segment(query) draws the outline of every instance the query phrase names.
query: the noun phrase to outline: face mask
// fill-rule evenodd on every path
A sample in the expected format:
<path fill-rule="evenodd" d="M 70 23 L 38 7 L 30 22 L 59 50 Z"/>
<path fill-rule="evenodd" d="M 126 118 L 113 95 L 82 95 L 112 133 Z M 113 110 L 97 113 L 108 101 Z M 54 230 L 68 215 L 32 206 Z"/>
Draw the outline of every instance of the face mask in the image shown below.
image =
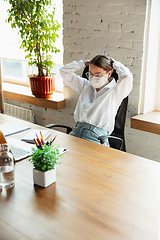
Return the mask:
<path fill-rule="evenodd" d="M 104 85 L 110 82 L 108 80 L 108 75 L 104 77 L 94 77 L 96 76 L 91 77 L 93 76 L 89 77 L 90 84 L 95 88 L 100 88 Z"/>

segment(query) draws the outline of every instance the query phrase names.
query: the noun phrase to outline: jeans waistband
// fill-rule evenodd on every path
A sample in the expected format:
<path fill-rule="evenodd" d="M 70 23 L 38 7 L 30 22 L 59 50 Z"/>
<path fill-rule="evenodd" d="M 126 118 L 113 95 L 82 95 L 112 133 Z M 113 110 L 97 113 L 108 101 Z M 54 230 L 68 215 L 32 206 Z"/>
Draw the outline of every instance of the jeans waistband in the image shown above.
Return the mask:
<path fill-rule="evenodd" d="M 101 128 L 95 126 L 91 124 L 83 122 L 77 122 L 76 127 L 79 127 L 87 129 L 92 131 L 96 133 L 97 134 L 99 135 L 97 136 L 105 135 L 109 135 L 109 132 Z"/>

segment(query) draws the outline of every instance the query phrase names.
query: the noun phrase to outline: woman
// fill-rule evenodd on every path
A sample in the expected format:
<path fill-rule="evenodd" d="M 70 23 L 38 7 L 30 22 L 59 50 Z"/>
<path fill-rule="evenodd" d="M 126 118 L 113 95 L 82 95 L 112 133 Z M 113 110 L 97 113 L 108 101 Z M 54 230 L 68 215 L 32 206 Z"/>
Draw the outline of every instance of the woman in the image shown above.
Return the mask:
<path fill-rule="evenodd" d="M 87 140 L 95 142 L 101 144 L 97 137 L 104 135 L 110 135 L 114 129 L 115 119 L 118 109 L 123 99 L 128 96 L 132 89 L 133 76 L 129 69 L 119 62 L 107 57 L 104 55 L 97 55 L 90 61 L 74 61 L 64 66 L 60 69 L 60 73 L 63 79 L 66 84 L 80 95 L 74 114 L 74 118 L 77 123 L 70 134 Z M 87 75 L 90 81 L 75 74 L 75 72 L 83 68 L 89 64 L 89 71 Z M 118 75 L 118 79 L 117 84 L 114 78 L 111 78 L 111 75 L 114 69 L 115 69 Z M 108 140 L 104 145 L 109 146 Z"/>

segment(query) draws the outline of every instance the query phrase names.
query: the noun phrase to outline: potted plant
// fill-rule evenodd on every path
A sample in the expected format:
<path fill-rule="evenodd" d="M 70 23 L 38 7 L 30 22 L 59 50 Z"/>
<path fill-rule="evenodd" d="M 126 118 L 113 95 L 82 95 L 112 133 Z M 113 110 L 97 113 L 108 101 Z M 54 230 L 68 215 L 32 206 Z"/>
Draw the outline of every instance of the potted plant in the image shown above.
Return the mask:
<path fill-rule="evenodd" d="M 21 0 L 23 1 L 15 0 L 9 0 L 11 7 L 8 11 L 9 15 L 7 22 L 11 23 L 11 27 L 14 28 L 18 27 L 21 40 L 21 44 L 20 47 L 23 48 L 26 53 L 26 59 L 29 59 L 28 63 L 31 67 L 33 65 L 38 68 L 38 72 L 35 76 L 30 76 L 30 84 L 32 93 L 37 97 L 42 97 L 47 98 L 51 96 L 55 90 L 55 81 L 54 74 L 50 74 L 50 70 L 55 64 L 52 60 L 52 53 L 60 52 L 60 50 L 55 47 L 55 40 L 59 37 L 57 33 L 61 25 L 54 19 L 55 11 L 55 6 L 51 0 L 27 0 L 29 1 Z"/>
<path fill-rule="evenodd" d="M 59 164 L 62 162 L 58 162 L 59 158 L 63 156 L 59 153 L 59 147 L 57 147 L 52 143 L 51 142 L 53 141 L 47 142 L 43 142 L 43 140 L 38 142 L 35 140 L 37 146 L 36 148 L 32 148 L 32 153 L 30 159 L 29 157 L 29 162 L 31 162 L 32 163 L 34 167 L 33 172 L 33 182 L 38 185 L 44 187 L 46 187 L 55 182 L 56 182 L 56 164 L 59 163 Z"/>

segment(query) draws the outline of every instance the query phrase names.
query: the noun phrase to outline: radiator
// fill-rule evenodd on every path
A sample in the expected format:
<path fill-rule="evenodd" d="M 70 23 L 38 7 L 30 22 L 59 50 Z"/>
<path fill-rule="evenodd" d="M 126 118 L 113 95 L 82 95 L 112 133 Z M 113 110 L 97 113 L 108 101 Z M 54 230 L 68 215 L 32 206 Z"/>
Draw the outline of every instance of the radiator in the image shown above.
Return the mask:
<path fill-rule="evenodd" d="M 4 113 L 7 115 L 15 117 L 26 121 L 34 123 L 34 113 L 30 110 L 20 107 L 10 104 L 6 103 L 4 103 Z"/>

